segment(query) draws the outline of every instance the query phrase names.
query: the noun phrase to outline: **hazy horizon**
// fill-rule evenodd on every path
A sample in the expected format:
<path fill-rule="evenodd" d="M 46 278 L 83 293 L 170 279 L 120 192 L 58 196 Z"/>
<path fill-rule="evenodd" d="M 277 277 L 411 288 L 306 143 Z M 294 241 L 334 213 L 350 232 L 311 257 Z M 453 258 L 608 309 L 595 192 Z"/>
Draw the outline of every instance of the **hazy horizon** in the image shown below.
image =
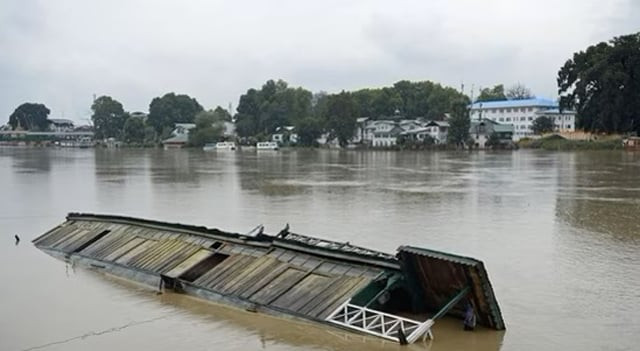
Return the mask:
<path fill-rule="evenodd" d="M 183 93 L 194 97 L 206 108 L 237 106 L 239 96 L 249 88 L 260 87 L 267 79 L 283 79 L 293 86 L 301 86 L 314 92 L 322 91 L 333 92 L 391 85 L 398 80 L 429 80 L 457 88 L 463 83 L 468 96 L 473 85 L 476 89 L 501 84 L 524 83 L 536 96 L 556 98 L 556 72 L 573 53 L 595 43 L 640 30 L 636 20 L 640 15 L 640 2 L 619 0 L 603 3 L 592 0 L 559 2 L 547 0 L 532 2 L 487 1 L 480 4 L 469 0 L 452 3 L 446 1 L 414 2 L 353 1 L 346 4 L 333 0 L 317 3 L 282 1 L 266 3 L 247 1 L 193 1 L 188 4 L 142 0 L 87 3 L 76 0 L 53 2 L 29 0 L 16 3 L 0 4 L 0 72 L 3 97 L 0 101 L 0 123 L 5 123 L 15 108 L 26 101 L 44 103 L 51 111 L 50 118 L 67 118 L 81 123 L 90 116 L 91 96 L 109 95 L 121 102 L 127 111 L 147 111 L 151 99 L 169 92 Z"/>

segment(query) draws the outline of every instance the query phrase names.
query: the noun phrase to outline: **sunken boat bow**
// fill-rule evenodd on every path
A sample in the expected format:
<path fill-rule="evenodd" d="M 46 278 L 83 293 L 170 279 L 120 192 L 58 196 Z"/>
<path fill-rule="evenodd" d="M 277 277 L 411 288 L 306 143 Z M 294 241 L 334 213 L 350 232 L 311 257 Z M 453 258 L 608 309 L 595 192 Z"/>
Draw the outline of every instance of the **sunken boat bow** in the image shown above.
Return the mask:
<path fill-rule="evenodd" d="M 260 229 L 253 235 L 224 232 L 216 229 L 117 216 L 70 213 L 65 222 L 32 241 L 37 247 L 53 256 L 93 267 L 117 276 L 154 286 L 158 286 L 255 311 L 310 320 L 373 335 L 402 343 L 409 343 L 431 335 L 431 327 L 437 319 L 445 315 L 461 317 L 471 305 L 480 325 L 499 330 L 505 328 L 499 308 L 482 262 L 475 259 L 402 245 L 395 256 L 351 245 L 290 233 L 287 228 L 274 236 L 264 234 Z"/>

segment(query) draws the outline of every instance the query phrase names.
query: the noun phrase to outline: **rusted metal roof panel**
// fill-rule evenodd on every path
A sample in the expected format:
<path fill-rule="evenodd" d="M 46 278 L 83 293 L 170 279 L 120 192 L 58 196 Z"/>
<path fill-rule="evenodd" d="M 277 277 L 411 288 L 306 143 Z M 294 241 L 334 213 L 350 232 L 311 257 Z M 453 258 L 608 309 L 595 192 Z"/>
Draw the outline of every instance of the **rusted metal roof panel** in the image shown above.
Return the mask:
<path fill-rule="evenodd" d="M 443 306 L 455 295 L 466 287 L 471 288 L 467 301 L 472 304 L 478 317 L 478 322 L 485 326 L 499 330 L 505 329 L 504 322 L 484 265 L 481 261 L 472 258 L 425 249 L 407 246 L 403 246 L 398 249 L 398 256 L 403 265 L 403 269 L 408 278 L 417 287 L 413 290 L 418 303 L 428 311 L 436 312 Z M 461 316 L 464 311 L 460 308 L 452 310 L 450 314 Z"/>

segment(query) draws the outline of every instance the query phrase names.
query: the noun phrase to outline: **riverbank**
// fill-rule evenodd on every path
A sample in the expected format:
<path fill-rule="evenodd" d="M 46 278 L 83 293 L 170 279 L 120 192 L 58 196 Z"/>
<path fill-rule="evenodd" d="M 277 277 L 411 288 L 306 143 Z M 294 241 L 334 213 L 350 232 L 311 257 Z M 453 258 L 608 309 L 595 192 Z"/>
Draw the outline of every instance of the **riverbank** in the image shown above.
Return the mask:
<path fill-rule="evenodd" d="M 615 150 L 623 148 L 623 143 L 621 137 L 603 137 L 598 139 L 584 140 L 571 140 L 556 136 L 550 136 L 545 138 L 535 139 L 521 139 L 517 144 L 520 148 L 529 149 L 540 149 L 554 151 L 587 150 Z"/>

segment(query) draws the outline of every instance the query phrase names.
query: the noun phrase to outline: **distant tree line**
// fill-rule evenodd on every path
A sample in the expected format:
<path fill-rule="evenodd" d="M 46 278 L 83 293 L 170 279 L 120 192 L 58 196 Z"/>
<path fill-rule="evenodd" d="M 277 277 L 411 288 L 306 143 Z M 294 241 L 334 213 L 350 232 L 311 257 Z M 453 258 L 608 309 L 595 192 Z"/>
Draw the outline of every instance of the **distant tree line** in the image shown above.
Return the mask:
<path fill-rule="evenodd" d="M 207 112 L 195 98 L 182 94 L 169 93 L 151 100 L 147 120 L 142 119 L 127 112 L 121 103 L 109 96 L 100 96 L 91 106 L 94 130 L 97 139 L 113 138 L 130 143 L 156 143 L 168 137 L 176 123 L 195 123 L 196 127 L 190 134 L 190 144 L 197 145 L 222 140 L 225 121 L 235 121 L 236 131 L 241 138 L 256 140 L 266 139 L 280 127 L 295 126 L 299 144 L 312 145 L 321 134 L 327 133 L 344 145 L 350 140 L 354 133 L 358 116 L 372 119 L 395 118 L 440 120 L 450 112 L 450 141 L 455 144 L 464 144 L 468 139 L 470 98 L 457 90 L 429 81 L 412 82 L 404 80 L 387 87 L 361 89 L 330 94 L 325 92 L 313 93 L 301 87 L 291 87 L 284 80 L 269 80 L 259 88 L 251 88 L 241 95 L 235 115 L 219 106 Z M 561 109 L 575 109 L 577 113 L 577 127 L 596 132 L 640 133 L 640 32 L 619 37 L 590 46 L 584 51 L 577 52 L 560 68 L 557 78 Z M 47 130 L 49 109 L 41 103 L 23 103 L 8 117 L 11 129 Z M 535 97 L 529 89 L 519 83 L 506 89 L 500 84 L 481 90 L 475 102 L 525 99 Z M 541 133 L 553 129 L 553 120 L 541 119 L 534 123 L 534 130 Z"/>
<path fill-rule="evenodd" d="M 367 117 L 377 119 L 398 116 L 405 118 L 423 118 L 433 120 L 441 120 L 451 109 L 453 102 L 461 99 L 469 103 L 469 98 L 452 88 L 428 81 L 421 82 L 399 81 L 392 86 L 374 89 L 363 89 L 350 92 L 344 91 L 333 94 L 322 92 L 314 94 L 301 87 L 295 88 L 289 87 L 287 83 L 281 80 L 269 80 L 259 89 L 252 88 L 240 97 L 236 118 L 237 133 L 242 137 L 255 137 L 259 139 L 275 132 L 278 127 L 289 125 L 294 126 L 299 137 L 299 142 L 304 145 L 312 145 L 323 132 L 327 132 L 344 146 L 354 134 L 357 117 Z"/>
<path fill-rule="evenodd" d="M 503 84 L 499 84 L 494 86 L 490 88 L 484 88 L 480 89 L 480 93 L 475 102 L 497 101 L 512 100 L 519 100 L 530 99 L 535 97 L 532 93 L 530 89 L 520 83 L 517 83 L 506 89 Z"/>
<path fill-rule="evenodd" d="M 146 120 L 125 111 L 121 103 L 109 96 L 102 96 L 96 99 L 91 107 L 95 136 L 98 140 L 112 138 L 132 144 L 154 144 L 169 137 L 176 123 L 195 123 L 196 127 L 190 135 L 190 144 L 201 145 L 208 142 L 214 142 L 221 138 L 224 130 L 222 122 L 232 120 L 229 112 L 219 106 L 214 111 L 205 111 L 196 99 L 183 94 L 176 94 L 172 92 L 152 100 L 149 107 L 149 113 Z"/>

